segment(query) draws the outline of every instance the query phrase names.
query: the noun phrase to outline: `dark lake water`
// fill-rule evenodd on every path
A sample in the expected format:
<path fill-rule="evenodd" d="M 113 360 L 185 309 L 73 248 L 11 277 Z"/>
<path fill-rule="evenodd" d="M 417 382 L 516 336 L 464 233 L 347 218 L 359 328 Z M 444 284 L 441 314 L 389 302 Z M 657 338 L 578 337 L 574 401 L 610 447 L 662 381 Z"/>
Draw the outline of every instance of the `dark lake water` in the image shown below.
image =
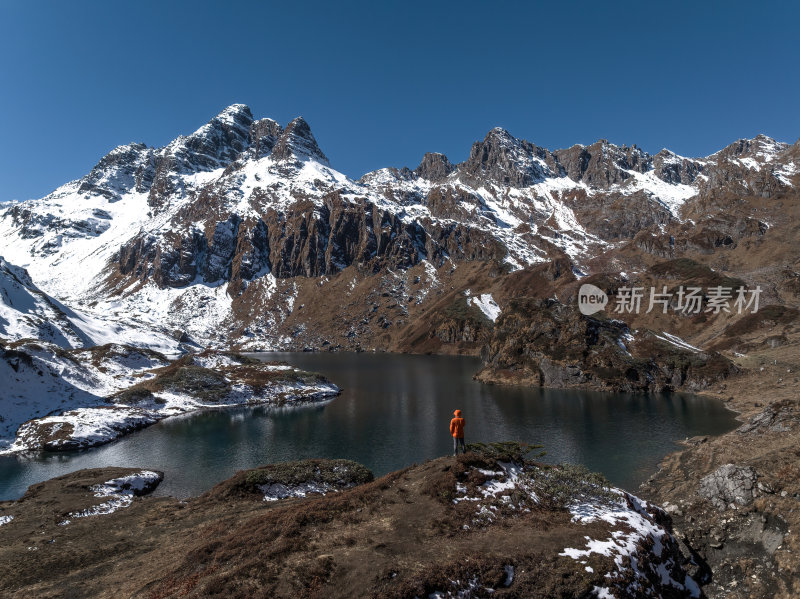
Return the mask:
<path fill-rule="evenodd" d="M 100 448 L 67 453 L 42 453 L 34 457 L 0 456 L 0 500 L 19 498 L 30 484 L 84 468 L 108 466 L 143 467 L 165 471 L 165 479 L 155 494 L 183 497 L 199 494 L 239 470 L 273 462 L 312 457 L 347 458 L 366 464 L 376 476 L 453 451 L 448 428 L 453 409 L 461 409 L 466 419 L 466 442 L 512 440 L 544 445 L 545 461 L 579 463 L 605 474 L 613 483 L 632 491 L 653 473 L 664 456 L 678 448 L 674 441 L 701 434 L 717 435 L 728 431 L 737 425 L 732 413 L 716 400 L 683 394 L 659 395 L 608 394 L 582 391 L 530 389 L 484 385 L 471 380 L 479 365 L 478 359 L 461 357 L 331 353 L 296 353 L 292 354 L 265 354 L 268 359 L 281 359 L 299 367 L 323 373 L 343 389 L 342 395 L 322 405 L 278 410 L 261 407 L 208 411 L 171 418 Z"/>

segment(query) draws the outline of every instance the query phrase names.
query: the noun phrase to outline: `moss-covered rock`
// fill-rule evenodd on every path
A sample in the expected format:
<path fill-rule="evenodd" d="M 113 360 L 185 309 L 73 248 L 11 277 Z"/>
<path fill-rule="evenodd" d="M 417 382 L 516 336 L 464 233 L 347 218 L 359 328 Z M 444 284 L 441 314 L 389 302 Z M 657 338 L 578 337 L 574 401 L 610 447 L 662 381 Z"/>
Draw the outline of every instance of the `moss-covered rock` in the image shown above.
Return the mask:
<path fill-rule="evenodd" d="M 374 479 L 373 473 L 363 465 L 353 461 L 342 459 L 308 459 L 271 464 L 255 469 L 238 472 L 235 476 L 211 489 L 208 493 L 209 497 L 222 499 L 232 497 L 254 497 L 263 498 L 264 494 L 262 487 L 273 485 L 282 485 L 289 488 L 309 484 L 332 489 L 342 489 L 369 482 Z"/>

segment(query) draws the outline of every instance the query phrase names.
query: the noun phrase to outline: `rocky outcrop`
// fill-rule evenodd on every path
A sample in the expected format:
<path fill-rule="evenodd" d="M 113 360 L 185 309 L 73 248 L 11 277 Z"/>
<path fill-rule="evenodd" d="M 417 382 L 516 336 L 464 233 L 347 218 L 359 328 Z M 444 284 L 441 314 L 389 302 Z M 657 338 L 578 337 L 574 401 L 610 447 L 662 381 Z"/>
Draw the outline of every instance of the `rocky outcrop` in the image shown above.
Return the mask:
<path fill-rule="evenodd" d="M 603 196 L 592 200 L 578 196 L 567 201 L 569 205 L 580 220 L 587 223 L 586 230 L 607 241 L 614 241 L 635 239 L 637 235 L 646 230 L 660 230 L 674 219 L 672 214 L 664 205 L 654 205 L 648 195 L 642 192 L 627 195 L 617 191 L 612 191 Z"/>
<path fill-rule="evenodd" d="M 603 139 L 589 146 L 576 145 L 564 150 L 549 151 L 524 140 L 515 138 L 502 128 L 495 128 L 489 132 L 483 141 L 473 144 L 469 158 L 457 167 L 459 172 L 476 179 L 487 178 L 502 184 L 520 188 L 540 181 L 547 177 L 567 177 L 573 181 L 584 183 L 593 187 L 604 189 L 622 183 L 631 177 L 629 171 L 643 173 L 653 168 L 653 158 L 638 147 L 616 146 Z"/>
<path fill-rule="evenodd" d="M 426 153 L 423 158 L 420 164 L 413 172 L 417 177 L 433 182 L 438 182 L 445 179 L 455 170 L 455 166 L 451 164 L 447 157 L 443 154 L 437 153 Z"/>
<path fill-rule="evenodd" d="M 760 412 L 755 415 L 747 422 L 736 430 L 740 435 L 765 435 L 788 432 L 796 430 L 800 427 L 800 401 L 794 400 L 783 400 L 771 403 Z"/>
<path fill-rule="evenodd" d="M 611 186 L 625 182 L 631 175 L 626 171 L 634 171 L 644 173 L 652 167 L 652 158 L 645 152 L 637 147 L 618 146 L 611 144 L 606 140 L 601 140 L 589 146 L 579 145 L 552 153 L 565 174 L 572 180 L 579 181 L 595 187 L 606 189 Z"/>
<path fill-rule="evenodd" d="M 278 160 L 301 159 L 312 159 L 328 165 L 328 160 L 322 152 L 317 143 L 308 124 L 302 117 L 298 117 L 288 124 L 278 137 L 272 151 L 271 155 Z"/>
<path fill-rule="evenodd" d="M 767 597 L 794 598 L 800 589 L 795 536 L 793 532 L 798 526 L 798 503 L 800 492 L 797 475 L 798 404 L 792 387 L 783 389 L 774 373 L 764 369 L 725 382 L 728 406 L 747 410 L 746 424 L 722 436 L 693 438 L 684 442 L 684 450 L 666 457 L 658 472 L 639 489 L 644 496 L 659 503 L 671 517 L 684 553 L 692 558 L 694 565 L 690 570 L 703 586 L 704 594 L 712 599 L 744 599 Z M 759 409 L 760 401 L 752 402 L 754 397 L 759 400 L 775 397 L 776 401 Z"/>
<path fill-rule="evenodd" d="M 648 331 L 638 331 L 635 337 L 624 322 L 600 317 L 591 317 L 580 314 L 575 305 L 566 305 L 551 299 L 544 300 L 521 298 L 509 303 L 496 322 L 490 342 L 482 349 L 483 366 L 476 379 L 486 382 L 520 384 L 550 387 L 581 387 L 601 390 L 654 392 L 678 390 L 698 391 L 735 372 L 735 367 L 722 355 L 690 350 Z"/>
<path fill-rule="evenodd" d="M 718 509 L 727 509 L 730 505 L 743 506 L 750 505 L 759 494 L 757 475 L 754 469 L 748 466 L 737 466 L 733 464 L 726 464 L 700 480 L 699 494 L 707 499 Z"/>

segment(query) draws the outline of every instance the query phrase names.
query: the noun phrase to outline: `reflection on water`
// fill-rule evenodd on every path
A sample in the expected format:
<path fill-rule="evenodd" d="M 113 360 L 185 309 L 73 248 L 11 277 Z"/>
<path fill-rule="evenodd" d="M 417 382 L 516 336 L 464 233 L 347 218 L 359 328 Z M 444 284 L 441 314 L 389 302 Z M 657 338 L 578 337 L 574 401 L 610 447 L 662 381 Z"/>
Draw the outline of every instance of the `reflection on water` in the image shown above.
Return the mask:
<path fill-rule="evenodd" d="M 614 483 L 632 490 L 654 472 L 661 457 L 677 448 L 673 441 L 700 434 L 721 434 L 737 425 L 731 413 L 718 401 L 687 395 L 640 395 L 533 389 L 482 385 L 470 379 L 479 366 L 476 358 L 361 354 L 266 354 L 268 359 L 283 359 L 303 368 L 323 373 L 343 388 L 343 395 L 325 404 L 299 408 L 242 408 L 204 412 L 171 418 L 101 448 L 79 452 L 0 458 L 0 499 L 18 498 L 30 484 L 82 468 L 116 465 L 162 469 L 167 476 L 156 493 L 183 496 L 199 494 L 239 470 L 271 462 L 310 457 L 349 458 L 365 464 L 378 475 L 453 451 L 447 428 L 454 408 L 465 412 L 467 441 L 520 440 L 544 445 L 547 461 L 581 463 L 604 474 Z"/>

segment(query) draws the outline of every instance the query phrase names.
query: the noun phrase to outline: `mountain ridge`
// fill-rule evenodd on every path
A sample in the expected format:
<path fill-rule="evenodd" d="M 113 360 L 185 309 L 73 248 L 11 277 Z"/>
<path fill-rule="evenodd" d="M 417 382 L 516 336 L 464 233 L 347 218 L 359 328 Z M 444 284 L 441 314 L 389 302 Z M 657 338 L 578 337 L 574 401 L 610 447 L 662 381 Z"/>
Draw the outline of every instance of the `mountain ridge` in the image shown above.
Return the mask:
<path fill-rule="evenodd" d="M 667 256 L 677 248 L 702 249 L 707 242 L 688 238 L 700 219 L 713 229 L 711 243 L 731 243 L 767 231 L 767 219 L 734 220 L 717 207 L 720 195 L 731 192 L 765 198 L 794 193 L 797 148 L 763 136 L 735 142 L 706 158 L 685 158 L 664 149 L 653 156 L 635 146 L 611 145 L 607 140 L 550 151 L 495 127 L 473 144 L 467 160 L 454 164 L 443 154 L 427 153 L 416 168 L 381 168 L 354 180 L 332 168 L 302 116 L 282 126 L 270 118 L 255 119 L 248 106 L 234 103 L 189 135 L 181 136 L 159 149 L 131 143 L 108 152 L 84 177 L 68 183 L 41 199 L 0 207 L 0 253 L 13 263 L 27 268 L 44 291 L 67 303 L 135 312 L 135 319 L 162 331 L 187 330 L 202 344 L 238 345 L 245 348 L 296 347 L 304 332 L 284 326 L 309 279 L 337 277 L 352 267 L 355 281 L 377 288 L 402 273 L 428 263 L 448 287 L 454 272 L 468 263 L 491 262 L 507 273 L 566 258 L 579 277 L 596 271 L 592 261 L 633 244 L 650 255 Z M 375 347 L 391 348 L 376 338 L 385 336 L 386 322 L 407 321 L 408 301 L 396 284 L 390 292 L 398 315 L 389 317 L 367 303 L 358 310 L 371 324 L 359 337 Z M 202 310 L 198 303 L 211 301 L 218 310 L 203 328 L 192 327 L 191 317 Z M 245 304 L 262 305 L 271 316 L 256 320 L 242 316 Z M 157 304 L 145 315 L 138 309 L 148 296 Z M 223 322 L 228 328 L 221 343 L 217 334 Z M 255 328 L 264 331 L 252 338 L 244 331 Z"/>

